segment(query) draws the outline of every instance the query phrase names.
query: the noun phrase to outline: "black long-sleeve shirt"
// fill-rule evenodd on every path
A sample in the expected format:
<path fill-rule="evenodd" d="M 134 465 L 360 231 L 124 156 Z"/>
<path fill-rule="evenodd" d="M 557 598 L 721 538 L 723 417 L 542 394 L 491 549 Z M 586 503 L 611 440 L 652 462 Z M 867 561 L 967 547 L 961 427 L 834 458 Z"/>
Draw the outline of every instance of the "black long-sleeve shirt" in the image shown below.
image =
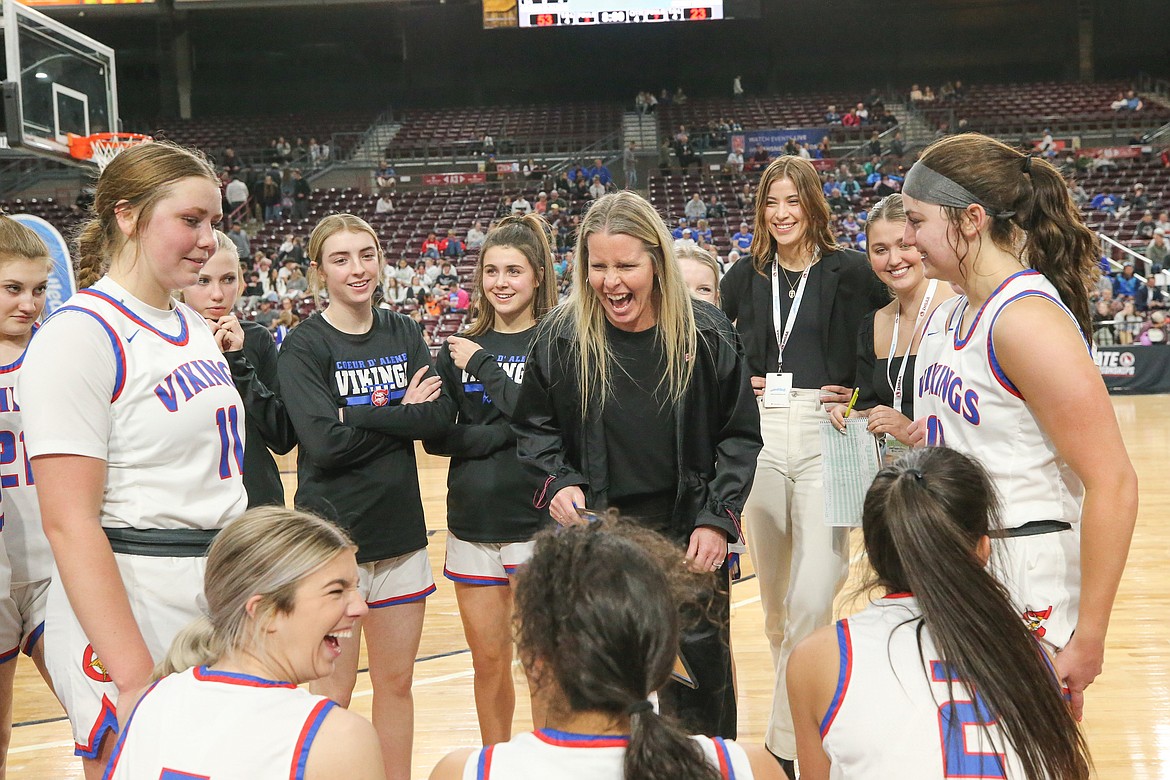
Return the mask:
<path fill-rule="evenodd" d="M 244 458 L 244 483 L 248 496 L 248 507 L 267 505 L 285 506 L 285 495 L 282 481 L 272 453 L 285 454 L 297 444 L 296 433 L 280 395 L 280 387 L 277 372 L 277 352 L 273 338 L 266 328 L 254 322 L 244 321 L 241 325 L 244 335 L 244 349 L 225 355 L 233 376 L 234 383 L 244 402 L 246 439 Z"/>
<path fill-rule="evenodd" d="M 492 331 L 471 338 L 483 349 L 472 356 L 465 370 L 458 369 L 445 345 L 439 354 L 435 365 L 458 409 L 457 419 L 444 435 L 423 442 L 428 453 L 451 456 L 447 486 L 448 527 L 457 538 L 470 542 L 497 543 L 526 541 L 549 520 L 546 513 L 534 508 L 532 498 L 545 476 L 532 466 L 521 462 L 516 456 L 516 439 L 509 422 L 514 412 L 535 328 L 509 335 Z"/>
<path fill-rule="evenodd" d="M 387 559 L 426 547 L 426 535 L 413 440 L 442 434 L 455 412 L 449 395 L 428 403 L 401 405 L 402 398 L 413 374 L 425 366 L 432 373 L 429 351 L 416 324 L 407 317 L 382 309 L 374 309 L 374 326 L 365 334 L 347 334 L 332 327 L 321 314 L 315 314 L 291 331 L 281 347 L 278 368 L 284 400 L 299 437 L 297 506 L 318 512 L 345 527 L 359 546 L 359 562 Z"/>

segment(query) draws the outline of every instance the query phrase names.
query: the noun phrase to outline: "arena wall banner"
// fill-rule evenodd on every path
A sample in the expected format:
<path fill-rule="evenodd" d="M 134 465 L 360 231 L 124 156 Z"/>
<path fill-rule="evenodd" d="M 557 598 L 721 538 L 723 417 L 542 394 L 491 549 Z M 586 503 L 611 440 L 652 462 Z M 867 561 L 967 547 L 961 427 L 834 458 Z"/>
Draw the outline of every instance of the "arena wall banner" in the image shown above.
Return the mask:
<path fill-rule="evenodd" d="M 1094 349 L 1094 357 L 1109 392 L 1113 394 L 1157 394 L 1170 393 L 1170 345 L 1156 345 L 1146 346 L 1136 345 L 1132 346 L 1101 347 Z"/>
<path fill-rule="evenodd" d="M 772 157 L 783 154 L 786 142 L 791 139 L 799 143 L 808 143 L 810 147 L 816 147 L 829 132 L 823 128 L 788 128 L 737 133 L 729 136 L 729 152 L 736 149 L 747 158 L 753 153 L 757 145 L 762 145 Z"/>
<path fill-rule="evenodd" d="M 49 275 L 44 314 L 45 318 L 59 307 L 77 291 L 72 260 L 67 242 L 58 230 L 47 221 L 37 216 L 26 214 L 14 214 L 12 218 L 36 232 L 49 248 L 53 269 Z"/>

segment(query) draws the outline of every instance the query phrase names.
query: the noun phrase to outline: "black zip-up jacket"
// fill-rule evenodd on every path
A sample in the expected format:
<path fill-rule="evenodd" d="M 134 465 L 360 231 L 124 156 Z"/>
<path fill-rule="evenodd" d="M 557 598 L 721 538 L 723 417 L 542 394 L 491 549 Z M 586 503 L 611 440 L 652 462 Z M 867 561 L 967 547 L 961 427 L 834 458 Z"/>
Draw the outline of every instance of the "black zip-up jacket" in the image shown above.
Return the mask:
<path fill-rule="evenodd" d="M 244 456 L 244 483 L 248 496 L 248 507 L 271 505 L 284 506 L 285 494 L 279 471 L 270 450 L 282 455 L 289 452 L 297 443 L 296 433 L 280 395 L 277 367 L 277 352 L 272 335 L 261 325 L 251 321 L 241 321 L 244 338 L 243 350 L 225 354 L 236 387 L 244 402 L 246 441 Z"/>
<path fill-rule="evenodd" d="M 534 328 L 519 334 L 503 334 L 492 331 L 470 338 L 483 348 L 472 356 L 463 372 L 454 364 L 447 344 L 439 352 L 435 366 L 458 409 L 458 416 L 444 436 L 423 441 L 427 453 L 451 456 L 447 485 L 447 520 L 450 531 L 460 540 L 481 543 L 526 542 L 550 518 L 532 504 L 533 490 L 543 482 L 540 472 L 516 458 L 516 438 L 509 421 L 515 410 Z"/>
<path fill-rule="evenodd" d="M 726 316 L 712 305 L 696 300 L 694 306 L 699 348 L 690 384 L 682 402 L 674 408 L 679 481 L 670 536 L 685 544 L 695 527 L 709 526 L 721 529 L 732 543 L 741 539 L 739 518 L 753 482 L 757 457 L 762 447 L 759 414 L 738 338 Z M 535 464 L 547 477 L 533 502 L 541 508 L 561 489 L 573 485 L 581 486 L 589 508 L 605 508 L 608 504 L 607 450 L 602 421 L 594 404 L 584 421 L 577 372 L 577 335 L 570 325 L 554 324 L 546 318 L 532 347 L 513 422 L 519 458 Z"/>
<path fill-rule="evenodd" d="M 843 249 L 824 255 L 820 262 L 822 271 L 821 292 L 819 301 L 822 325 L 821 344 L 830 383 L 851 387 L 855 384 L 857 337 L 862 321 L 867 314 L 889 303 L 889 293 L 870 268 L 864 253 Z M 720 284 L 722 309 L 735 324 L 742 341 L 751 375 L 760 376 L 776 371 L 779 354 L 772 320 L 771 261 L 764 266 L 763 274 L 756 273 L 751 256 L 745 256 L 727 271 Z"/>

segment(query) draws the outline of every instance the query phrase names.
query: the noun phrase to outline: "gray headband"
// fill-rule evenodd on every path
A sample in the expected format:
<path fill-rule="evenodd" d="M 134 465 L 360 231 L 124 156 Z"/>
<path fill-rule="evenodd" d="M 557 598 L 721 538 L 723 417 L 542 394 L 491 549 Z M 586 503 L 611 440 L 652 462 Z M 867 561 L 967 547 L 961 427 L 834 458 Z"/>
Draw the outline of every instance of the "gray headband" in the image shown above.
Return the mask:
<path fill-rule="evenodd" d="M 973 204 L 979 204 L 992 217 L 1002 219 L 1008 219 L 1015 215 L 1015 211 L 996 212 L 980 199 L 958 183 L 929 168 L 921 162 L 917 162 L 911 168 L 905 178 L 902 190 L 904 194 L 918 200 L 942 206 L 962 209 Z"/>

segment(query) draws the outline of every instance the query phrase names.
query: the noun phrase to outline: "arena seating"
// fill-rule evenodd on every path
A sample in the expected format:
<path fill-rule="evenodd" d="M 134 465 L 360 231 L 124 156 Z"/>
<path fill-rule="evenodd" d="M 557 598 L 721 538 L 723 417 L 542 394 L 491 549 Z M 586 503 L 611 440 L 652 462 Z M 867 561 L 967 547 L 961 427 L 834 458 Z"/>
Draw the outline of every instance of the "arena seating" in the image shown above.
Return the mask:
<path fill-rule="evenodd" d="M 622 110 L 620 104 L 604 102 L 554 105 L 532 105 L 408 110 L 399 120 L 403 125 L 385 153 L 395 159 L 424 156 L 448 156 L 478 151 L 485 135 L 490 135 L 501 153 L 520 153 L 537 145 L 543 152 L 575 152 L 621 129 Z"/>
<path fill-rule="evenodd" d="M 838 112 L 845 113 L 865 97 L 863 93 L 835 91 L 795 95 L 784 95 L 753 97 L 736 100 L 729 98 L 690 99 L 682 105 L 660 105 L 656 111 L 659 118 L 659 127 L 664 134 L 673 134 L 681 124 L 691 129 L 700 129 L 721 119 L 738 122 L 745 130 L 783 128 L 816 128 L 825 126 L 824 115 L 829 105 L 835 105 Z M 868 138 L 874 127 L 846 128 L 834 126 L 833 140 L 839 140 Z"/>
<path fill-rule="evenodd" d="M 226 116 L 184 120 L 174 119 L 159 120 L 156 127 L 147 130 L 150 134 L 204 150 L 214 158 L 226 147 L 232 147 L 243 162 L 266 162 L 265 153 L 271 141 L 283 137 L 292 146 L 298 137 L 307 145 L 311 137 L 321 142 L 337 143 L 331 152 L 335 158 L 343 156 L 357 141 L 357 134 L 365 132 L 375 120 L 373 113 L 356 111 L 319 114 L 297 113 L 263 116 Z"/>
<path fill-rule="evenodd" d="M 965 88 L 963 100 L 915 104 L 934 127 L 966 118 L 967 129 L 991 134 L 1024 132 L 1035 135 L 1048 128 L 1057 133 L 1072 131 L 1105 130 L 1118 125 L 1119 129 L 1156 127 L 1170 120 L 1170 109 L 1147 101 L 1143 110 L 1136 112 L 1111 110 L 1110 105 L 1119 93 L 1131 88 L 1127 82 L 1112 81 L 1088 84 L 1048 82 L 1017 84 L 974 85 Z"/>

